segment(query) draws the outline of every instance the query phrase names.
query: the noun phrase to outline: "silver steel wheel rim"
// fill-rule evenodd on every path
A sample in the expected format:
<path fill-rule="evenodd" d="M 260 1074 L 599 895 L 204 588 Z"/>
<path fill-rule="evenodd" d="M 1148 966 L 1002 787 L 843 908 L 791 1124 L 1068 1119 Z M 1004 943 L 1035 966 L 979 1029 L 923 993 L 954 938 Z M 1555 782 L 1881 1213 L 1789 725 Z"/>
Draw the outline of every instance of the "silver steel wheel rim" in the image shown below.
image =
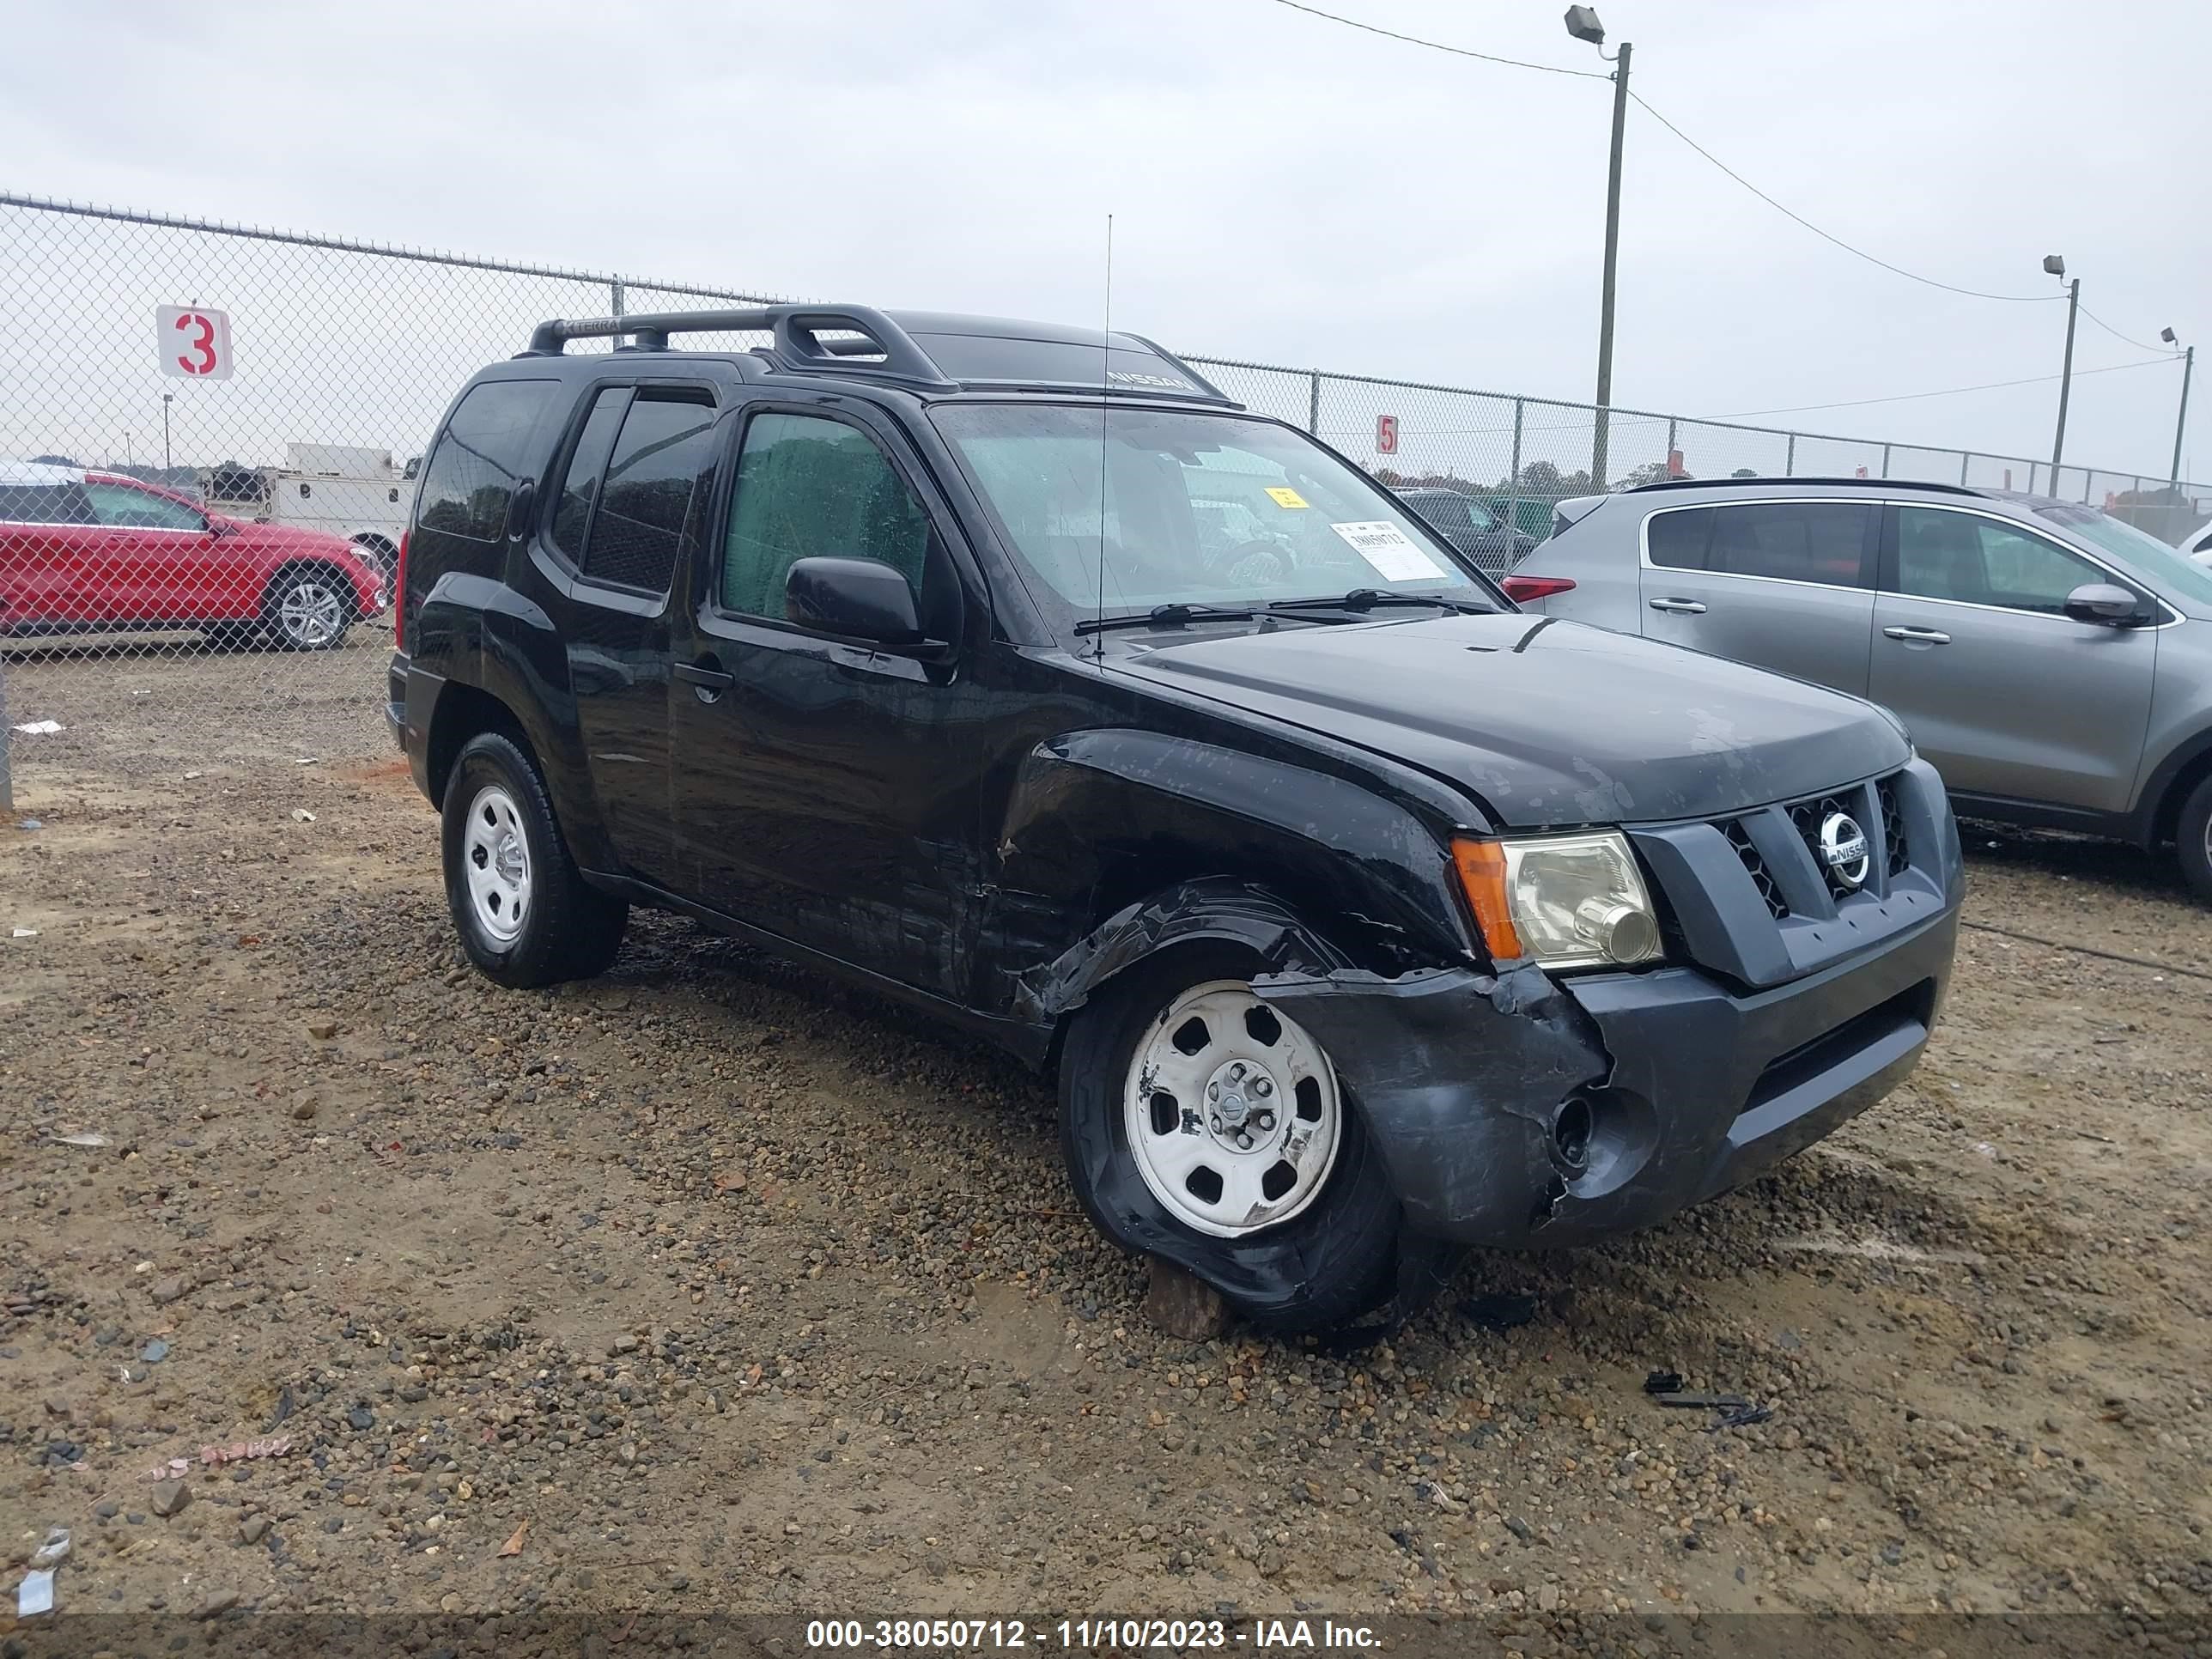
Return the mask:
<path fill-rule="evenodd" d="M 479 929 L 496 944 L 509 944 L 519 936 L 528 919 L 532 888 L 532 870 L 527 841 L 515 801 L 504 787 L 488 784 L 471 800 L 464 836 L 463 860 L 473 921 Z"/>
<path fill-rule="evenodd" d="M 1316 1041 L 1240 981 L 1216 981 L 1191 988 L 1168 1006 L 1140 1039 L 1124 1085 L 1125 1128 L 1138 1170 L 1151 1194 L 1179 1222 L 1205 1234 L 1226 1238 L 1243 1237 L 1292 1219 L 1310 1206 L 1328 1182 L 1342 1138 L 1343 1105 L 1334 1067 Z"/>
<path fill-rule="evenodd" d="M 342 599 L 333 589 L 314 580 L 296 582 L 285 592 L 279 606 L 279 624 L 288 640 L 297 645 L 312 647 L 326 645 L 337 637 L 343 626 L 344 611 Z"/>

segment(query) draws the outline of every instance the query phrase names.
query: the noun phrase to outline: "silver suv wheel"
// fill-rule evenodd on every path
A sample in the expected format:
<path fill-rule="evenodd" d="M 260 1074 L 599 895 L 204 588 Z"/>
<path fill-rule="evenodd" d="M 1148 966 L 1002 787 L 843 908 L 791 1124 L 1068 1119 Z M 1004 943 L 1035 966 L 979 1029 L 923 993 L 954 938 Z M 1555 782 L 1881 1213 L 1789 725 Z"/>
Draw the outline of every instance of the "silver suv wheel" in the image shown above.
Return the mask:
<path fill-rule="evenodd" d="M 1240 1238 L 1290 1220 L 1310 1205 L 1328 1179 L 1341 1138 L 1343 1106 L 1334 1070 L 1317 1042 L 1237 981 L 1214 981 L 1186 990 L 1158 1017 L 1133 1056 L 1122 1091 L 1126 1129 L 1139 1174 L 1153 1197 L 1180 1223 L 1215 1237 Z"/>
<path fill-rule="evenodd" d="M 489 785 L 478 791 L 470 804 L 463 842 L 465 878 L 471 901 L 471 920 L 491 942 L 501 945 L 512 943 L 520 933 L 529 915 L 532 882 L 529 851 L 517 805 L 504 787 Z"/>

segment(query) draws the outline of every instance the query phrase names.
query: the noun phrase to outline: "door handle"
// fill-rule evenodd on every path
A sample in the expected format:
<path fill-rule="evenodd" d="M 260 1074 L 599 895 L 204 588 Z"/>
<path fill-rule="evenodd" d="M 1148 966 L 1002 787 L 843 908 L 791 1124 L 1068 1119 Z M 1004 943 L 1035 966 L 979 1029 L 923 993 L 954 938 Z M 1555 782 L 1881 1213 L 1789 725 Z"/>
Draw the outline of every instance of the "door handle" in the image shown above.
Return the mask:
<path fill-rule="evenodd" d="M 1649 607 L 1656 611 L 1674 614 L 1696 615 L 1705 614 L 1708 607 L 1701 602 L 1677 598 L 1662 598 L 1650 600 Z"/>
<path fill-rule="evenodd" d="M 734 684 L 734 675 L 713 665 L 714 659 L 708 658 L 697 664 L 676 663 L 673 666 L 673 675 L 678 680 L 691 684 L 698 699 L 703 702 L 711 703 L 718 700 L 721 693 Z"/>
<path fill-rule="evenodd" d="M 1951 637 L 1948 634 L 1934 629 L 1917 627 L 1899 625 L 1887 627 L 1883 629 L 1884 635 L 1890 639 L 1902 641 L 1930 644 L 1948 644 Z"/>

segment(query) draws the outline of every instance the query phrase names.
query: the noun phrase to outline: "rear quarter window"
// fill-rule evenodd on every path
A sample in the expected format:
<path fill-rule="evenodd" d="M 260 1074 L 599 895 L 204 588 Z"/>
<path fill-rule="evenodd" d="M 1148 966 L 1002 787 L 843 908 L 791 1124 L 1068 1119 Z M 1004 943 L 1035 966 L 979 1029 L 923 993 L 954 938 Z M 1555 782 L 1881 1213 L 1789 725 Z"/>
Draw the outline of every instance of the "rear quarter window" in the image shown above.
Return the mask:
<path fill-rule="evenodd" d="M 1650 562 L 1654 565 L 1674 568 L 1705 569 L 1714 513 L 1711 507 L 1655 513 L 1646 522 L 1644 533 Z"/>
<path fill-rule="evenodd" d="M 486 381 L 471 389 L 455 409 L 434 448 L 424 474 L 416 515 L 419 528 L 479 542 L 495 542 L 503 532 L 514 491 L 522 479 L 536 472 L 533 437 L 559 386 L 555 380 L 541 380 Z"/>

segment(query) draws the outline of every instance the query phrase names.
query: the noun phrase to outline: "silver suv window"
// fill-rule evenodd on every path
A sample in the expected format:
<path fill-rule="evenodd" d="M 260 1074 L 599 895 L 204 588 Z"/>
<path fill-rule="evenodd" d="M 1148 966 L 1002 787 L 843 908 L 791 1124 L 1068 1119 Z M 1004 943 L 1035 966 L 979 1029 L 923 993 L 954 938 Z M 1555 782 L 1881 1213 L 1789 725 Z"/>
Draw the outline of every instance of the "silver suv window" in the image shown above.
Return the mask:
<path fill-rule="evenodd" d="M 1807 501 L 1730 504 L 1658 512 L 1646 522 L 1646 545 L 1650 562 L 1656 566 L 1844 586 L 1864 586 L 1866 555 L 1877 508 L 1871 503 Z"/>
<path fill-rule="evenodd" d="M 2102 569 L 2051 541 L 2018 526 L 1982 515 L 1944 508 L 1900 505 L 1898 509 L 1896 592 L 1905 595 L 2063 616 L 2066 595 L 2083 585 L 2112 581 Z"/>

